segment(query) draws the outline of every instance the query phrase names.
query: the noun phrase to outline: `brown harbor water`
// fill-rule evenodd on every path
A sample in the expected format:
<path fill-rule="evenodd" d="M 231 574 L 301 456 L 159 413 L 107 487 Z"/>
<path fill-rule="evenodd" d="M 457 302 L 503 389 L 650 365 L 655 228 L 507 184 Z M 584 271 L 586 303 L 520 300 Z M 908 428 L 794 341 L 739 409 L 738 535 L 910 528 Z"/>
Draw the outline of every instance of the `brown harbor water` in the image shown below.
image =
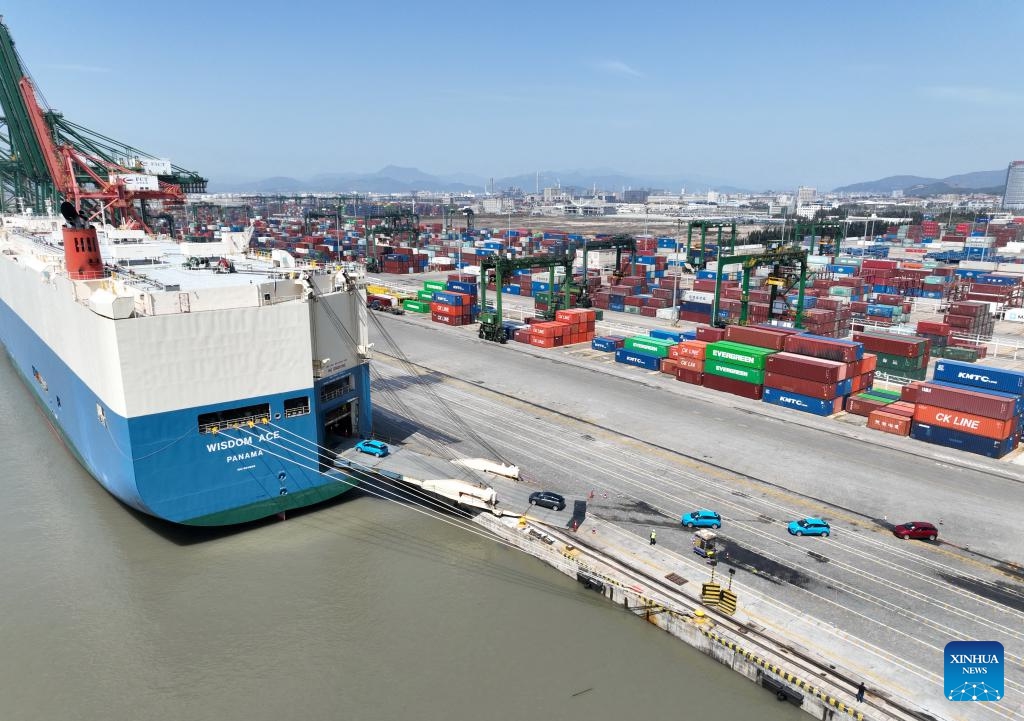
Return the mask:
<path fill-rule="evenodd" d="M 59 441 L 4 354 L 0 353 L 0 550 L 0 718 L 21 721 L 60 719 L 107 721 L 155 719 L 277 721 L 281 719 L 419 720 L 506 719 L 756 718 L 768 721 L 805 718 L 801 713 L 695 651 L 530 558 L 460 529 L 376 498 L 354 496 L 288 519 L 226 530 L 176 529 L 127 510 L 91 479 Z"/>

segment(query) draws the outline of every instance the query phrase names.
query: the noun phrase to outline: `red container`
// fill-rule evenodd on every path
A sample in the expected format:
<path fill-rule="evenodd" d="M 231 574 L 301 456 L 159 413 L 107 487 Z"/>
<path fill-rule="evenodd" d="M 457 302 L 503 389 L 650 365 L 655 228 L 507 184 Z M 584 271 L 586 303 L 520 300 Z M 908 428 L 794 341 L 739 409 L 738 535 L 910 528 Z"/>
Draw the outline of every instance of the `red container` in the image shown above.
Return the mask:
<path fill-rule="evenodd" d="M 931 383 L 923 383 L 918 390 L 918 401 L 929 405 L 1004 421 L 1012 419 L 1015 413 L 1015 402 L 1008 399 L 987 394 L 982 391 L 973 391 L 956 389 Z"/>
<path fill-rule="evenodd" d="M 911 358 L 920 357 L 926 353 L 927 348 L 926 339 L 912 337 L 908 338 L 892 335 L 880 335 L 865 333 L 853 333 L 852 341 L 863 343 L 865 351 Z"/>
<path fill-rule="evenodd" d="M 689 340 L 673 346 L 669 350 L 669 357 L 675 359 L 687 358 L 703 360 L 705 357 L 707 343 L 699 340 Z"/>
<path fill-rule="evenodd" d="M 430 302 L 430 308 L 432 313 L 436 313 L 441 315 L 454 316 L 466 316 L 471 315 L 472 307 L 468 305 L 463 305 L 455 306 L 444 303 L 436 302 Z"/>
<path fill-rule="evenodd" d="M 555 347 L 555 338 L 551 337 L 540 337 L 532 333 L 529 340 L 530 345 L 537 347 L 548 348 Z"/>
<path fill-rule="evenodd" d="M 897 401 L 886 406 L 886 411 L 898 415 L 908 418 L 912 418 L 915 412 L 916 404 L 903 401 Z"/>
<path fill-rule="evenodd" d="M 753 384 L 744 382 L 736 379 L 717 376 L 708 374 L 704 374 L 702 385 L 707 388 L 736 395 L 754 400 L 761 400 L 763 393 L 763 386 L 759 384 Z"/>
<path fill-rule="evenodd" d="M 451 326 L 460 326 L 465 325 L 471 322 L 468 316 L 456 316 L 443 314 L 432 312 L 431 317 L 432 321 L 435 322 Z"/>
<path fill-rule="evenodd" d="M 854 346 L 847 342 L 830 341 L 818 338 L 813 338 L 803 335 L 791 335 L 785 338 L 785 344 L 783 348 L 786 352 L 847 363 L 858 361 L 858 349 Z"/>
<path fill-rule="evenodd" d="M 513 340 L 516 342 L 525 343 L 529 344 L 532 333 L 529 328 L 525 329 L 520 329 L 515 331 Z"/>
<path fill-rule="evenodd" d="M 787 339 L 786 335 L 767 329 L 755 327 L 749 327 L 732 325 L 726 328 L 724 339 L 728 341 L 779 351 L 783 349 L 783 342 Z"/>
<path fill-rule="evenodd" d="M 675 375 L 677 368 L 678 370 L 679 365 L 678 361 L 669 358 L 661 359 L 660 368 L 660 372 L 671 375 Z"/>
<path fill-rule="evenodd" d="M 702 385 L 704 376 L 703 372 L 678 368 L 676 372 L 676 377 L 678 381 L 680 381 L 696 385 Z"/>
<path fill-rule="evenodd" d="M 877 371 L 877 354 L 865 353 L 863 358 L 858 363 L 855 374 L 862 374 Z"/>
<path fill-rule="evenodd" d="M 831 400 L 837 398 L 837 387 L 835 383 L 823 383 L 770 372 L 765 374 L 764 385 L 768 387 L 799 394 L 822 400 Z"/>
<path fill-rule="evenodd" d="M 846 406 L 847 413 L 867 417 L 873 411 L 885 408 L 889 403 L 880 400 L 851 396 L 847 399 Z"/>
<path fill-rule="evenodd" d="M 873 429 L 900 436 L 909 436 L 911 425 L 911 418 L 891 413 L 884 410 L 874 410 L 868 416 L 868 427 Z"/>
<path fill-rule="evenodd" d="M 997 440 L 1007 439 L 1016 429 L 1015 419 L 1004 421 L 959 411 L 955 411 L 935 406 L 918 403 L 913 417 L 916 421 L 961 431 L 974 435 Z"/>
<path fill-rule="evenodd" d="M 835 384 L 847 377 L 849 365 L 838 362 L 783 352 L 770 355 L 766 360 L 766 371 L 779 374 L 818 382 Z"/>
<path fill-rule="evenodd" d="M 919 398 L 918 393 L 922 383 L 921 381 L 912 381 L 912 382 L 901 387 L 900 392 L 901 396 L 901 400 L 910 403 L 917 403 Z"/>
<path fill-rule="evenodd" d="M 726 331 L 726 329 L 709 326 L 698 326 L 696 329 L 696 339 L 710 343 L 724 340 Z"/>
<path fill-rule="evenodd" d="M 704 367 L 704 359 L 700 358 L 684 357 L 680 357 L 676 362 L 678 368 L 696 372 L 703 373 Z"/>

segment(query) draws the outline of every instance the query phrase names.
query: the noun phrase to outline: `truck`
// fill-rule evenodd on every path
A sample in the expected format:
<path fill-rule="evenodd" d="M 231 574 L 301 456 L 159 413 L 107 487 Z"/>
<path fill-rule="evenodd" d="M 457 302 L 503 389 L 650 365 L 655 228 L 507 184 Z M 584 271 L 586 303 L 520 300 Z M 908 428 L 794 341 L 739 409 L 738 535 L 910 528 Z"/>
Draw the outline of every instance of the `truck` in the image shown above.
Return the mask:
<path fill-rule="evenodd" d="M 375 293 L 368 293 L 366 299 L 366 304 L 368 308 L 379 311 L 392 313 L 398 315 L 405 314 L 402 308 L 400 299 L 393 295 Z"/>

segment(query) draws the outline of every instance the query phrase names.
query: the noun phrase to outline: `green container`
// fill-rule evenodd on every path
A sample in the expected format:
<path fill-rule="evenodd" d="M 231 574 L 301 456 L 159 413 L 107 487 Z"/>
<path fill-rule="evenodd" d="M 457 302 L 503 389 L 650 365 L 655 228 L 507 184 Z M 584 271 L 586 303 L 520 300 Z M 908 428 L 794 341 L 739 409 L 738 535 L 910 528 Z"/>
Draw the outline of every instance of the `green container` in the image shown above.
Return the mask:
<path fill-rule="evenodd" d="M 666 358 L 670 348 L 677 344 L 667 340 L 651 338 L 647 336 L 633 336 L 625 339 L 623 348 L 662 358 Z"/>
<path fill-rule="evenodd" d="M 598 321 L 603 321 L 604 319 L 604 310 L 602 309 L 595 309 L 595 313 L 596 315 L 595 320 Z"/>
<path fill-rule="evenodd" d="M 424 281 L 424 290 L 431 291 L 446 291 L 447 289 L 446 283 L 443 281 Z"/>
<path fill-rule="evenodd" d="M 421 313 L 426 313 L 430 312 L 430 304 L 426 302 L 411 299 L 403 301 L 402 308 L 407 311 Z"/>
<path fill-rule="evenodd" d="M 925 356 L 910 358 L 899 356 L 877 353 L 877 369 L 884 372 L 898 374 L 904 371 L 915 371 L 927 366 L 927 360 Z"/>
<path fill-rule="evenodd" d="M 704 372 L 713 375 L 732 379 L 758 385 L 763 384 L 765 372 L 748 366 L 735 365 L 714 360 L 706 360 L 704 366 Z"/>
<path fill-rule="evenodd" d="M 431 302 L 433 299 L 433 293 L 436 291 L 426 290 L 417 291 L 417 296 L 418 300 L 427 302 Z"/>
<path fill-rule="evenodd" d="M 845 286 L 834 286 L 829 289 L 829 295 L 831 296 L 852 297 L 852 288 Z"/>
<path fill-rule="evenodd" d="M 635 314 L 640 315 L 640 307 L 636 306 L 626 305 L 624 308 L 624 312 L 628 314 Z"/>
<path fill-rule="evenodd" d="M 901 399 L 901 393 L 897 391 L 893 391 L 884 389 L 872 389 L 859 395 L 891 402 L 897 401 Z"/>
<path fill-rule="evenodd" d="M 715 360 L 731 366 L 745 367 L 763 371 L 766 363 L 767 357 L 777 352 L 776 350 L 727 341 L 719 341 L 708 345 L 706 351 L 706 358 Z"/>
<path fill-rule="evenodd" d="M 947 346 L 943 351 L 943 357 L 953 360 L 965 362 L 976 362 L 979 358 L 979 354 L 978 350 L 971 348 L 952 346 Z"/>

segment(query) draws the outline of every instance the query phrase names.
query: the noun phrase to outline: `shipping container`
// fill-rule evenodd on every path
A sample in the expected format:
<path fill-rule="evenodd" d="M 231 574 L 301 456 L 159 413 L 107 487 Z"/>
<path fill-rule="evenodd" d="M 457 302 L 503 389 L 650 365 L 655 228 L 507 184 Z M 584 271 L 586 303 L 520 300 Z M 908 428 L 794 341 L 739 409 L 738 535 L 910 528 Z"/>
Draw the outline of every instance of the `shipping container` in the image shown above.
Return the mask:
<path fill-rule="evenodd" d="M 787 335 L 766 328 L 731 325 L 726 328 L 724 340 L 736 343 L 779 351 L 783 349 L 783 343 Z"/>
<path fill-rule="evenodd" d="M 623 348 L 616 350 L 615 358 L 616 362 L 640 367 L 649 370 L 656 371 L 660 369 L 660 365 L 661 357 Z"/>
<path fill-rule="evenodd" d="M 1017 394 L 1024 393 L 1024 373 L 987 366 L 947 360 L 941 360 L 936 363 L 933 376 L 934 380 L 943 381 L 1003 392 Z"/>
<path fill-rule="evenodd" d="M 736 366 L 743 366 L 764 371 L 766 359 L 777 352 L 771 349 L 753 346 L 726 341 L 720 341 L 707 345 L 705 357 L 707 361 L 712 359 Z"/>
<path fill-rule="evenodd" d="M 706 349 L 707 343 L 703 341 L 693 340 L 687 340 L 671 347 L 669 351 L 669 357 L 676 359 L 687 357 L 702 360 L 706 357 Z"/>
<path fill-rule="evenodd" d="M 991 395 L 979 389 L 968 390 L 930 383 L 924 383 L 919 388 L 917 402 L 952 410 L 1000 420 L 1008 420 L 1019 414 L 1017 399 L 1010 399 L 1005 396 Z"/>
<path fill-rule="evenodd" d="M 702 385 L 703 383 L 704 376 L 703 372 L 686 369 L 681 367 L 677 368 L 676 377 L 678 381 L 684 382 L 695 385 Z"/>
<path fill-rule="evenodd" d="M 916 358 L 926 354 L 928 346 L 927 339 L 906 336 L 886 335 L 857 332 L 853 334 L 852 341 L 862 343 L 865 351 L 903 357 Z"/>
<path fill-rule="evenodd" d="M 709 357 L 705 359 L 703 372 L 707 375 L 714 375 L 728 378 L 732 378 L 743 382 L 761 385 L 764 380 L 764 371 L 752 367 L 729 364 Z"/>
<path fill-rule="evenodd" d="M 825 400 L 797 393 L 771 388 L 766 386 L 763 391 L 763 401 L 771 404 L 821 416 L 829 416 L 842 410 L 843 402 L 842 398 L 836 398 Z"/>
<path fill-rule="evenodd" d="M 767 359 L 765 367 L 768 372 L 816 381 L 820 383 L 837 383 L 847 377 L 850 365 L 840 362 L 783 352 L 771 355 Z"/>
<path fill-rule="evenodd" d="M 717 342 L 724 340 L 726 329 L 709 326 L 698 326 L 696 329 L 696 339 L 709 343 Z"/>
<path fill-rule="evenodd" d="M 678 331 L 661 329 L 653 329 L 649 331 L 649 336 L 656 339 L 672 341 L 674 343 L 678 343 L 682 341 L 682 331 Z"/>
<path fill-rule="evenodd" d="M 960 384 L 952 383 L 945 381 L 933 380 L 928 382 L 934 386 L 959 390 L 976 392 L 999 398 L 1014 404 L 1015 408 L 1014 416 L 1024 415 L 1024 395 L 1009 393 L 987 389 L 983 389 L 972 386 L 967 386 Z"/>
<path fill-rule="evenodd" d="M 778 373 L 766 372 L 764 380 L 764 386 L 782 391 L 800 394 L 822 400 L 831 400 L 845 394 L 838 392 L 839 384 L 831 383 L 825 383 L 783 375 Z"/>
<path fill-rule="evenodd" d="M 763 386 L 758 384 L 750 383 L 733 378 L 704 373 L 703 378 L 702 385 L 707 388 L 718 391 L 724 392 L 754 400 L 761 400 L 763 393 Z"/>
<path fill-rule="evenodd" d="M 1006 421 L 998 420 L 960 411 L 955 411 L 931 405 L 916 403 L 913 420 L 932 425 L 943 427 L 997 440 L 1003 439 L 1014 433 L 1016 429 L 1016 418 Z"/>
<path fill-rule="evenodd" d="M 982 455 L 997 459 L 1001 458 L 1017 447 L 1018 436 L 1015 434 L 1004 440 L 996 440 L 942 427 L 937 425 L 914 421 L 911 427 L 911 437 L 916 439 L 950 448 Z"/>
<path fill-rule="evenodd" d="M 600 336 L 602 337 L 595 337 L 591 342 L 592 349 L 609 352 L 615 351 L 622 347 L 623 339 L 615 337 Z"/>
<path fill-rule="evenodd" d="M 662 358 L 668 357 L 669 349 L 676 344 L 672 341 L 653 338 L 646 336 L 633 336 L 625 339 L 623 348 Z"/>
<path fill-rule="evenodd" d="M 853 415 L 865 416 L 869 416 L 871 412 L 884 408 L 892 403 L 892 400 L 866 394 L 851 395 L 846 401 L 845 405 L 847 412 Z"/>
<path fill-rule="evenodd" d="M 885 410 L 874 410 L 868 416 L 868 422 L 867 427 L 873 429 L 900 436 L 908 436 L 911 430 L 912 420 L 908 417 L 892 413 Z"/>
<path fill-rule="evenodd" d="M 677 367 L 688 370 L 700 373 L 704 373 L 704 365 L 705 361 L 701 359 L 689 357 L 681 357 L 675 360 Z"/>
<path fill-rule="evenodd" d="M 787 352 L 829 360 L 849 363 L 861 360 L 864 356 L 864 348 L 862 344 L 844 340 L 807 334 L 799 334 L 786 337 L 783 349 Z"/>

